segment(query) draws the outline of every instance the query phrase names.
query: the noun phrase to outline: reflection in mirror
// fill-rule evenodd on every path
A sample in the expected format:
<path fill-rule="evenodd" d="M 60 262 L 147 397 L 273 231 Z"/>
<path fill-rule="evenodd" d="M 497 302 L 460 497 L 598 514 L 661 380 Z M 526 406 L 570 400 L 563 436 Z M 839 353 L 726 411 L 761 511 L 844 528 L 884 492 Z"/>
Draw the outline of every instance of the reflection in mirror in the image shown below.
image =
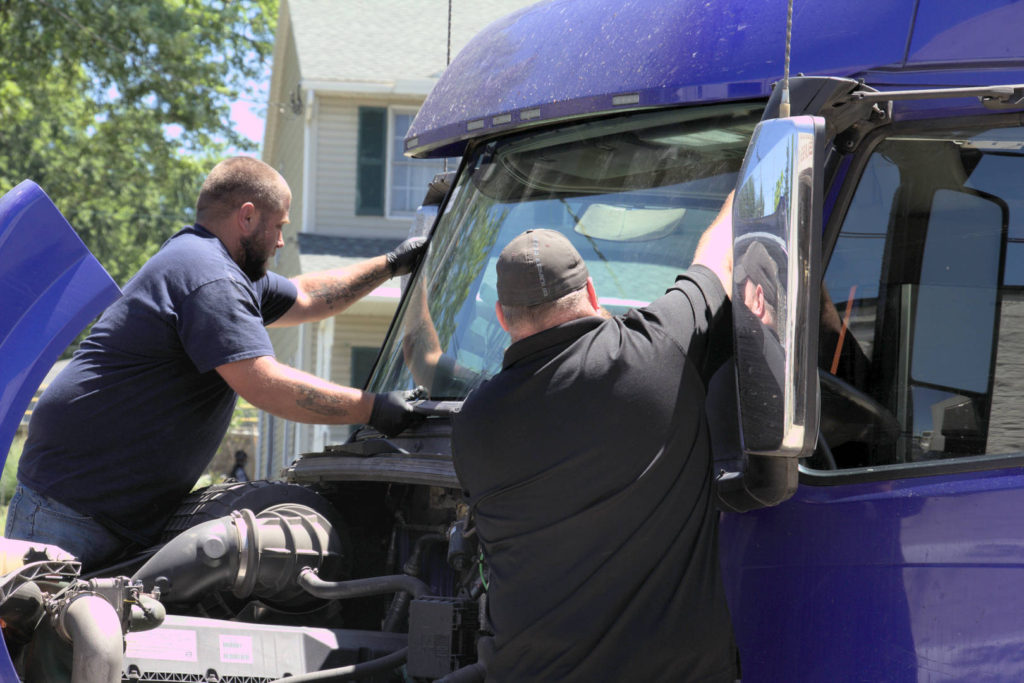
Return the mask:
<path fill-rule="evenodd" d="M 810 340 L 816 338 L 817 315 L 810 315 L 809 301 L 818 301 L 811 291 L 817 284 L 812 271 L 817 269 L 820 237 L 820 170 L 814 168 L 816 142 L 822 135 L 822 121 L 812 116 L 764 121 L 757 127 L 739 176 L 733 210 L 734 258 L 733 309 L 739 403 L 744 450 L 751 454 L 804 457 L 813 449 L 817 420 L 817 390 L 815 366 L 809 355 Z"/>

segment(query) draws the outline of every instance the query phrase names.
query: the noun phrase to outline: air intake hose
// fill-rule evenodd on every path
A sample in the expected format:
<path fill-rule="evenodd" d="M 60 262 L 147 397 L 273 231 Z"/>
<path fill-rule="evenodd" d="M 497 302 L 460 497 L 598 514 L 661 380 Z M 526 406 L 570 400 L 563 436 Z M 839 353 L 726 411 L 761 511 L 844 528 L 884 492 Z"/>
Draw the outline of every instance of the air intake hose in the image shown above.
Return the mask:
<path fill-rule="evenodd" d="M 310 566 L 327 575 L 335 573 L 342 564 L 342 543 L 330 523 L 319 513 L 303 505 L 285 504 L 267 509 L 257 515 L 247 509 L 233 511 L 230 515 L 195 526 L 172 539 L 141 567 L 132 578 L 142 581 L 146 591 L 159 587 L 161 603 L 182 604 L 194 602 L 208 592 L 228 590 L 238 598 L 256 598 L 270 602 L 283 602 L 306 593 L 295 581 L 301 568 Z"/>

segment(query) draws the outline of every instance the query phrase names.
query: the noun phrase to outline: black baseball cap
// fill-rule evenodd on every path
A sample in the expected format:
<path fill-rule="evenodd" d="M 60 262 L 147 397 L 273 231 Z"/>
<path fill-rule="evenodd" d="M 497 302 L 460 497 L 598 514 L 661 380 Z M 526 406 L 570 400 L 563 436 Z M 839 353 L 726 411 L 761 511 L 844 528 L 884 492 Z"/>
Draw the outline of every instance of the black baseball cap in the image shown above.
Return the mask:
<path fill-rule="evenodd" d="M 747 249 L 742 256 L 734 271 L 734 282 L 741 284 L 749 279 L 756 285 L 761 285 L 766 301 L 773 306 L 777 305 L 778 279 L 778 266 L 765 247 L 760 241 L 754 241 Z"/>
<path fill-rule="evenodd" d="M 553 301 L 585 286 L 589 275 L 582 257 L 562 233 L 548 229 L 531 229 L 522 233 L 509 242 L 500 254 L 496 265 L 498 300 L 503 305 L 532 306 Z"/>

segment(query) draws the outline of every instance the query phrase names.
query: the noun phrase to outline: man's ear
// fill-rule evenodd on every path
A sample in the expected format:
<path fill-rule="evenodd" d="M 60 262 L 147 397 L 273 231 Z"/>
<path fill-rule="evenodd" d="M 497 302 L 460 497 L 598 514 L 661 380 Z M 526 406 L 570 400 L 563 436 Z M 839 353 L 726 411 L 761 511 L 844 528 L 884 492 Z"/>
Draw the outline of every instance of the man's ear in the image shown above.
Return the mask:
<path fill-rule="evenodd" d="M 252 202 L 244 202 L 238 209 L 235 214 L 237 227 L 242 235 L 249 235 L 254 231 L 258 224 L 258 211 Z"/>
<path fill-rule="evenodd" d="M 763 315 L 765 311 L 765 298 L 762 286 L 759 284 L 755 286 L 754 307 L 753 313 L 759 317 Z"/>
<path fill-rule="evenodd" d="M 509 328 L 502 308 L 499 302 L 495 302 L 495 309 L 497 318 L 502 329 L 508 332 Z"/>

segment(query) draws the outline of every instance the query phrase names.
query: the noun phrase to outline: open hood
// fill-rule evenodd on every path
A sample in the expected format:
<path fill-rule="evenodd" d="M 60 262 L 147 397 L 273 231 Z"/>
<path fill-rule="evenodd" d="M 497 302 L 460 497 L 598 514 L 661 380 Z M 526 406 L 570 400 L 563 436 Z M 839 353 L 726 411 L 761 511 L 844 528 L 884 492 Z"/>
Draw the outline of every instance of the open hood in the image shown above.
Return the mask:
<path fill-rule="evenodd" d="M 0 468 L 4 463 L 18 426 L 34 393 L 47 372 L 65 348 L 90 321 L 121 295 L 120 289 L 90 252 L 43 190 L 34 182 L 26 180 L 0 198 L 0 366 Z M 5 647 L 0 654 L 0 679 L 17 680 Z"/>
<path fill-rule="evenodd" d="M 120 289 L 90 252 L 43 190 L 32 181 L 26 180 L 0 198 L 0 297 L 0 417 L 0 466 L 4 460 L 19 423 L 37 387 L 60 354 L 84 327 L 121 294 Z"/>

